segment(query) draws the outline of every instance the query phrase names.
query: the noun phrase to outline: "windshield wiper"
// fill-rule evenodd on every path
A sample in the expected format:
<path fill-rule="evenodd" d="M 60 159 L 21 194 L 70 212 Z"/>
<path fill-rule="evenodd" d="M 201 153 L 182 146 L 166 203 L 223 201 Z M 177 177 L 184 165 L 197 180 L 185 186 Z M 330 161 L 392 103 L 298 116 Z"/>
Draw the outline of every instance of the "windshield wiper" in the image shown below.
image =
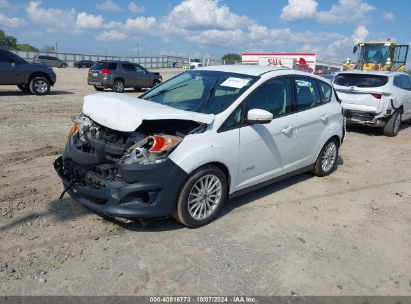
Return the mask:
<path fill-rule="evenodd" d="M 162 95 L 170 91 L 174 91 L 173 90 L 189 85 L 188 84 L 184 84 L 182 85 L 166 89 L 161 90 L 156 93 L 148 98 L 148 100 L 152 100 L 152 98 L 154 98 L 158 96 Z"/>

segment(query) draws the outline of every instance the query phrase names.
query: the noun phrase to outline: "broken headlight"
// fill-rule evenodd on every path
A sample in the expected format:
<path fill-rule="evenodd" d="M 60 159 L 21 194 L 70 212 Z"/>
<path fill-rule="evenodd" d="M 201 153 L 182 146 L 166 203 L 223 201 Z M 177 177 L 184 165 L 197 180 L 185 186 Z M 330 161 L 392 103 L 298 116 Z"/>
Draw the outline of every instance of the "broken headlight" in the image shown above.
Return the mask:
<path fill-rule="evenodd" d="M 166 135 L 154 135 L 146 138 L 136 143 L 130 147 L 122 157 L 122 162 L 125 164 L 152 164 L 159 163 L 165 161 L 172 150 L 176 148 L 178 144 L 182 141 L 181 137 Z"/>

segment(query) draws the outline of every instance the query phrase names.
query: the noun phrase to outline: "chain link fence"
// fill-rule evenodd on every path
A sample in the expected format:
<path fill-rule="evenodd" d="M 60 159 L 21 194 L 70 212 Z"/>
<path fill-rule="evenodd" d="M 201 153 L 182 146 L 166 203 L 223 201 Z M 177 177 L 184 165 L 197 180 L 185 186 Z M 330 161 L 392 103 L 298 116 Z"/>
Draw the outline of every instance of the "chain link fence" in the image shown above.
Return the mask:
<path fill-rule="evenodd" d="M 142 56 L 138 57 L 130 56 L 121 56 L 99 55 L 92 55 L 68 53 L 44 52 L 29 52 L 12 50 L 12 52 L 28 61 L 32 61 L 35 56 L 43 55 L 46 56 L 53 56 L 66 62 L 69 66 L 73 67 L 74 62 L 84 60 L 98 61 L 103 60 L 122 60 L 140 64 L 144 67 L 148 69 L 175 68 L 189 67 L 189 58 L 174 56 Z M 219 60 L 211 59 L 202 59 L 203 66 L 210 65 L 220 65 L 223 63 Z"/>

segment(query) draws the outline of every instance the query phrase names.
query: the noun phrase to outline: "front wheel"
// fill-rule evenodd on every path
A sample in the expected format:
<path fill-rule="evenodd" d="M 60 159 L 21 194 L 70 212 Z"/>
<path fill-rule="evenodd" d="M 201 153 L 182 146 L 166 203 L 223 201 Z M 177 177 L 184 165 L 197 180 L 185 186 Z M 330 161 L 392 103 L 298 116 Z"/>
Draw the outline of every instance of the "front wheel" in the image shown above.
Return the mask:
<path fill-rule="evenodd" d="M 321 177 L 329 175 L 335 168 L 337 163 L 339 143 L 336 139 L 331 139 L 325 144 L 320 153 L 318 157 L 314 166 L 314 170 L 313 171 L 314 175 Z"/>
<path fill-rule="evenodd" d="M 192 173 L 183 185 L 178 198 L 176 209 L 173 216 L 179 222 L 190 228 L 196 228 L 207 224 L 214 220 L 221 209 L 227 196 L 227 179 L 222 170 L 214 166 L 205 166 Z"/>
<path fill-rule="evenodd" d="M 115 80 L 115 81 L 112 88 L 114 92 L 121 93 L 124 91 L 124 84 L 122 80 Z"/>
<path fill-rule="evenodd" d="M 400 129 L 401 125 L 402 116 L 400 112 L 398 111 L 397 111 L 389 118 L 384 127 L 384 135 L 389 137 L 393 137 L 397 135 Z"/>
<path fill-rule="evenodd" d="M 36 95 L 45 95 L 49 93 L 50 89 L 50 84 L 48 80 L 46 78 L 42 77 L 34 77 L 30 82 L 29 88 L 32 93 Z"/>

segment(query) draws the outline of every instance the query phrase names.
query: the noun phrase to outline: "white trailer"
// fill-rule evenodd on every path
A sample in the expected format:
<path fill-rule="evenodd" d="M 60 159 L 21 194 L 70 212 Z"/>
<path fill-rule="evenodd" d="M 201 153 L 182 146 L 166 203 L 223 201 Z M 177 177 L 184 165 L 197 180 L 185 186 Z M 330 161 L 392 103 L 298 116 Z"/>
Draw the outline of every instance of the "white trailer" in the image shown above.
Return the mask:
<path fill-rule="evenodd" d="M 258 65 L 263 66 L 270 66 L 288 68 L 292 69 L 296 67 L 296 62 L 295 58 L 275 57 L 259 57 L 258 60 Z"/>

